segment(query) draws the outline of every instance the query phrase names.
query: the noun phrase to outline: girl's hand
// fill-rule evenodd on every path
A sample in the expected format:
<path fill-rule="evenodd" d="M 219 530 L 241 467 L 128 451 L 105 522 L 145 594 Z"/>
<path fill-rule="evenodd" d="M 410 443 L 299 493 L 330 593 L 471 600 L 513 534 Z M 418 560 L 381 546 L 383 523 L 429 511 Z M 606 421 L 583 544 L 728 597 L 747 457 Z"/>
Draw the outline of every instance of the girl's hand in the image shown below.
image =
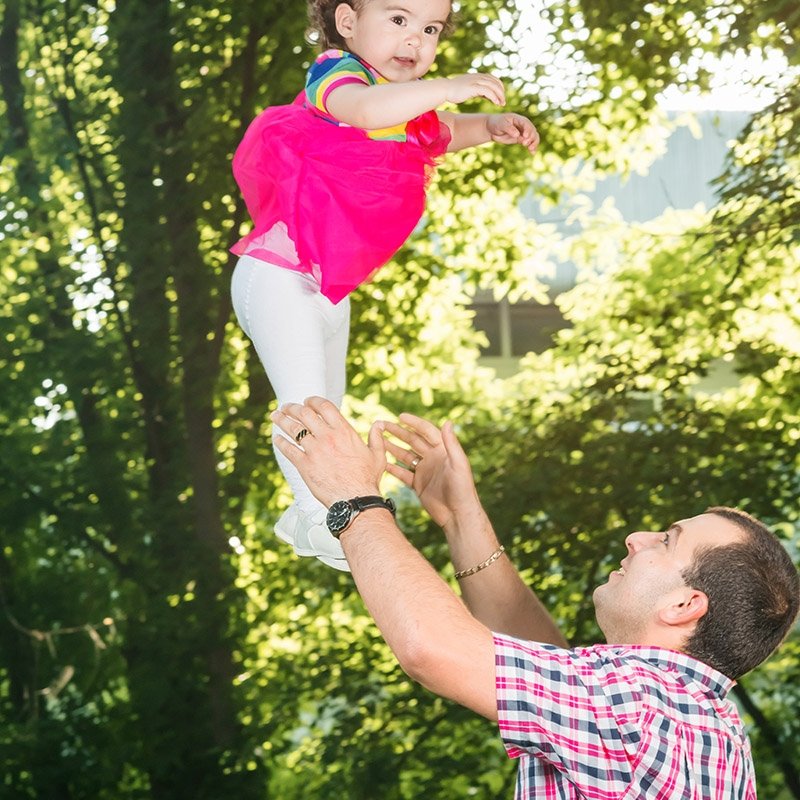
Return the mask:
<path fill-rule="evenodd" d="M 400 424 L 386 421 L 375 424 L 398 440 L 401 445 L 390 439 L 385 440 L 385 449 L 397 459 L 397 463 L 387 465 L 387 471 L 414 490 L 423 506 L 434 521 L 442 528 L 447 527 L 458 511 L 474 515 L 473 509 L 480 506 L 469 462 L 454 433 L 452 422 L 446 422 L 441 430 L 431 422 L 404 412 L 399 418 Z"/>
<path fill-rule="evenodd" d="M 446 100 L 457 104 L 476 97 L 482 97 L 499 106 L 505 106 L 505 92 L 502 82 L 497 78 L 489 74 L 477 73 L 469 73 L 453 76 L 445 79 L 447 83 L 446 90 Z"/>
<path fill-rule="evenodd" d="M 533 123 L 524 116 L 514 113 L 490 114 L 487 120 L 487 129 L 492 140 L 504 144 L 520 144 L 526 147 L 531 153 L 535 152 L 539 144 L 540 137 Z"/>

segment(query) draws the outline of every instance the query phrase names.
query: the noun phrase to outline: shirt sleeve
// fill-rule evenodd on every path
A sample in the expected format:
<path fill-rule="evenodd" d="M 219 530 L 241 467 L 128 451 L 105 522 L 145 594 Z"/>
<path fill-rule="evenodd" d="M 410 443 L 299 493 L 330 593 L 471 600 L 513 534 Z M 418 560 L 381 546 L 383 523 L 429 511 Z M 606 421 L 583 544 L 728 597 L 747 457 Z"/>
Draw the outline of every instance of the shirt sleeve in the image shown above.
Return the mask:
<path fill-rule="evenodd" d="M 305 90 L 308 102 L 314 107 L 329 115 L 327 100 L 331 92 L 342 85 L 351 84 L 371 85 L 375 83 L 375 79 L 366 66 L 351 54 L 341 50 L 330 50 L 321 54 L 310 68 L 307 77 Z"/>
<path fill-rule="evenodd" d="M 637 688 L 637 681 L 620 674 L 619 665 L 612 665 L 589 648 L 583 651 L 574 651 L 495 634 L 496 686 L 499 729 L 509 756 L 515 758 L 526 754 L 545 761 L 568 777 L 573 784 L 588 791 L 588 796 L 614 796 L 615 787 L 625 787 L 631 781 L 632 765 L 640 743 L 641 692 Z"/>

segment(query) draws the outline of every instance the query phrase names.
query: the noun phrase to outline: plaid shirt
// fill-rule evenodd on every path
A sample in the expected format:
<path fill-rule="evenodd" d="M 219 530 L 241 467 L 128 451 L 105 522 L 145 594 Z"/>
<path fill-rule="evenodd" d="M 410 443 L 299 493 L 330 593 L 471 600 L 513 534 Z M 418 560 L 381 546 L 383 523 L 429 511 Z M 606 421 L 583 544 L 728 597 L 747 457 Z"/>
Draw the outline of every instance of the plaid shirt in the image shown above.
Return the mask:
<path fill-rule="evenodd" d="M 500 731 L 510 758 L 520 758 L 515 799 L 574 798 L 641 800 L 756 800 L 756 790 L 750 746 L 734 703 L 725 697 L 734 682 L 708 666 L 684 654 L 660 648 L 636 646 L 597 646 L 568 650 L 495 634 L 497 705 Z"/>

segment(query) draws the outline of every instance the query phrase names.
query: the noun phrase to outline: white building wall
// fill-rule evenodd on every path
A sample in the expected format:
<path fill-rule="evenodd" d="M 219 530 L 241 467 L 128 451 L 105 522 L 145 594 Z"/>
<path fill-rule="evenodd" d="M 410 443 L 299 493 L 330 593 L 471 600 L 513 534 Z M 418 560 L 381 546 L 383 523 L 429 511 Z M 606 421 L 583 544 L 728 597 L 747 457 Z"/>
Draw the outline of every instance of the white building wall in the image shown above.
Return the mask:
<path fill-rule="evenodd" d="M 690 209 L 700 203 L 711 209 L 717 202 L 717 191 L 713 182 L 723 172 L 730 141 L 738 139 L 749 118 L 748 112 L 724 111 L 708 111 L 695 114 L 695 131 L 685 124 L 675 129 L 667 141 L 665 154 L 652 163 L 647 175 L 610 176 L 601 181 L 588 195 L 595 209 L 610 197 L 626 221 L 641 223 L 658 217 L 669 209 Z M 553 332 L 566 324 L 555 307 L 529 302 L 512 305 L 505 301 L 495 302 L 488 292 L 477 297 L 473 306 L 476 312 L 475 326 L 486 333 L 491 342 L 483 361 L 497 369 L 500 375 L 515 371 L 517 358 L 528 351 L 545 349 Z M 573 232 L 566 223 L 569 212 L 566 204 L 542 215 L 535 202 L 523 203 L 523 213 L 545 223 L 554 223 L 566 236 Z M 567 262 L 558 265 L 555 275 L 547 281 L 554 295 L 574 287 L 576 267 Z"/>

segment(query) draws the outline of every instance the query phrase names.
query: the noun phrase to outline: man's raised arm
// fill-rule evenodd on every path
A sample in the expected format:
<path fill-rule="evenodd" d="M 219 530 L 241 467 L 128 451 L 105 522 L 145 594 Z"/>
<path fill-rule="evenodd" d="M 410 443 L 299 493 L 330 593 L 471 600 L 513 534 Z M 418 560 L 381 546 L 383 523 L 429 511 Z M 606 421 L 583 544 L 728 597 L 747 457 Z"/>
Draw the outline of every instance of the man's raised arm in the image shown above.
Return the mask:
<path fill-rule="evenodd" d="M 437 694 L 453 700 L 496 721 L 494 646 L 490 630 L 478 622 L 419 552 L 404 538 L 387 508 L 371 508 L 360 513 L 339 536 L 358 590 L 367 608 L 406 673 Z M 303 404 L 288 404 L 272 415 L 273 422 L 291 438 L 276 437 L 276 445 L 295 466 L 315 496 L 328 507 L 337 501 L 379 494 L 379 482 L 386 466 L 383 438 L 379 427 L 373 426 L 367 446 L 332 403 L 321 398 L 310 398 Z M 302 430 L 307 431 L 299 445 L 297 437 Z"/>
<path fill-rule="evenodd" d="M 400 424 L 384 421 L 381 426 L 404 444 L 387 441 L 387 448 L 398 462 L 388 466 L 388 470 L 415 491 L 433 520 L 443 528 L 457 575 L 466 572 L 459 580 L 462 596 L 472 614 L 491 630 L 524 639 L 566 647 L 567 643 L 554 621 L 537 597 L 524 582 L 506 554 L 501 553 L 499 541 L 478 497 L 470 465 L 449 421 L 440 429 L 429 422 L 410 414 L 400 414 Z"/>

